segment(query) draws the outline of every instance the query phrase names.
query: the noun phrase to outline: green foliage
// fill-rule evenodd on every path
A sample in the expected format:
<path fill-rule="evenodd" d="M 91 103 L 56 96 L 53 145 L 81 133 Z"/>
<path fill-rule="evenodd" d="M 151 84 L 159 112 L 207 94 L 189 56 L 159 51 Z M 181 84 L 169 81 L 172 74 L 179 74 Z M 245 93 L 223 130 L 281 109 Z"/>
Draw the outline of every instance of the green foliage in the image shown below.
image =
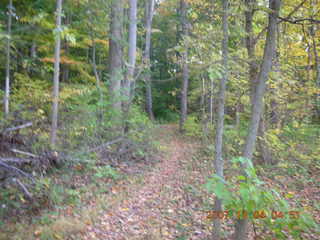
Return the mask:
<path fill-rule="evenodd" d="M 119 173 L 115 169 L 108 165 L 104 166 L 95 168 L 96 173 L 94 175 L 95 178 L 110 178 L 114 180 L 116 180 L 120 178 L 121 177 Z"/>
<path fill-rule="evenodd" d="M 222 200 L 224 207 L 229 211 L 231 216 L 236 216 L 237 214 L 240 218 L 247 217 L 243 214 L 246 213 L 250 221 L 257 221 L 256 213 L 263 210 L 266 215 L 260 219 L 266 227 L 267 225 L 278 239 L 287 239 L 286 232 L 296 239 L 300 239 L 301 233 L 312 230 L 313 231 L 317 228 L 316 224 L 310 215 L 304 213 L 300 214 L 297 218 L 290 216 L 291 209 L 289 203 L 281 197 L 281 196 L 275 189 L 271 189 L 262 181 L 258 177 L 251 161 L 245 158 L 239 157 L 232 160 L 234 167 L 239 168 L 239 163 L 242 167 L 246 166 L 244 169 L 244 175 L 238 175 L 227 181 L 216 175 L 208 179 L 207 183 L 205 185 L 208 192 L 216 194 L 214 195 Z M 273 220 L 272 213 L 274 211 L 283 213 L 284 215 Z"/>
<path fill-rule="evenodd" d="M 198 119 L 195 115 L 191 115 L 189 116 L 188 116 L 185 122 L 184 129 L 185 127 L 185 133 L 187 136 L 196 137 L 201 137 L 203 136 L 201 124 Z"/>
<path fill-rule="evenodd" d="M 12 25 L 11 48 L 11 79 L 10 114 L 7 120 L 0 110 L 0 130 L 29 121 L 33 122 L 33 127 L 14 133 L 27 144 L 18 146 L 29 152 L 44 155 L 49 148 L 50 122 L 52 95 L 52 83 L 54 39 L 59 33 L 62 37 L 59 112 L 59 122 L 57 151 L 63 156 L 75 156 L 79 162 L 86 162 L 80 174 L 90 174 L 89 178 L 101 182 L 111 182 L 120 178 L 121 174 L 109 165 L 101 166 L 98 153 L 86 153 L 86 151 L 109 141 L 123 134 L 115 130 L 119 126 L 128 125 L 130 129 L 126 136 L 132 150 L 129 156 L 121 156 L 118 160 L 148 159 L 154 147 L 151 130 L 153 126 L 144 112 L 145 82 L 138 80 L 135 99 L 128 119 L 122 119 L 115 123 L 112 119 L 116 114 L 121 118 L 121 112 L 112 111 L 108 93 L 106 64 L 109 50 L 108 37 L 105 24 L 110 22 L 110 1 L 102 0 L 89 1 L 79 0 L 75 9 L 73 1 L 65 1 L 63 5 L 63 27 L 55 31 L 55 2 L 47 0 L 38 1 L 23 0 L 13 1 L 15 14 Z M 189 2 L 190 36 L 181 38 L 177 8 L 177 1 L 159 1 L 154 19 L 152 42 L 151 71 L 154 111 L 157 120 L 162 123 L 177 122 L 179 118 L 181 79 L 181 53 L 188 43 L 188 59 L 190 78 L 188 105 L 189 116 L 185 124 L 186 134 L 193 137 L 203 137 L 202 127 L 198 117 L 200 99 L 205 105 L 205 110 L 208 115 L 210 98 L 213 94 L 214 111 L 219 101 L 217 97 L 218 82 L 222 74 L 220 41 L 222 41 L 220 9 L 222 4 L 218 1 L 197 0 Z M 312 33 L 309 27 L 302 29 L 284 22 L 280 23 L 286 34 L 280 33 L 277 40 L 277 61 L 267 83 L 268 90 L 265 96 L 265 117 L 267 129 L 263 140 L 272 152 L 272 157 L 279 162 L 278 168 L 293 176 L 303 175 L 299 182 L 311 182 L 309 170 L 320 169 L 319 126 L 315 124 L 317 103 L 316 97 L 320 89 L 315 80 L 316 70 L 313 54 L 312 40 L 319 39 L 319 28 Z M 224 135 L 224 158 L 229 159 L 240 154 L 244 144 L 250 112 L 250 83 L 248 75 L 248 63 L 253 60 L 259 64 L 262 57 L 265 40 L 257 35 L 265 33 L 268 9 L 262 1 L 258 1 L 253 22 L 253 39 L 257 39 L 254 51 L 255 59 L 248 59 L 244 43 L 246 35 L 244 17 L 246 6 L 239 1 L 230 3 L 229 60 L 230 73 L 226 101 L 226 125 Z M 248 167 L 243 174 L 226 181 L 215 176 L 207 183 L 210 190 L 225 201 L 226 206 L 241 211 L 248 211 L 251 221 L 255 210 L 266 208 L 282 211 L 290 211 L 288 205 L 275 190 L 267 190 L 267 185 L 259 179 L 251 163 L 238 157 L 233 164 L 246 163 Z M 0 191 L 0 214 L 5 215 L 8 208 L 22 208 L 28 204 L 37 209 L 67 204 L 74 205 L 80 201 L 79 191 L 64 180 L 51 176 L 43 177 L 44 172 L 32 174 L 37 178 L 35 184 L 23 179 L 35 196 L 35 203 L 29 203 L 15 184 L 11 183 Z M 263 219 L 264 223 L 270 225 L 277 238 L 283 238 L 282 230 L 288 228 L 294 236 L 313 224 L 309 217 L 303 215 L 298 219 Z M 296 10 L 295 16 L 319 18 L 318 4 L 307 1 Z M 7 38 L 7 1 L 2 1 L 0 16 L 0 42 L 4 43 Z M 93 39 L 96 46 L 97 70 L 101 77 L 102 98 L 96 88 L 92 64 L 93 50 Z M 214 148 L 214 125 L 208 124 L 206 132 L 210 143 L 206 147 L 211 159 Z M 282 13 L 285 17 L 301 2 L 295 0 L 282 4 Z M 47 227 L 41 234 L 41 239 L 68 238 L 54 235 Z M 5 54 L 0 55 L 1 79 L 5 80 Z M 144 67 L 142 50 L 137 51 L 137 70 Z M 231 127 L 235 120 L 236 106 L 240 114 L 240 125 L 238 129 Z M 142 24 L 138 24 L 139 39 L 145 34 Z M 272 123 L 269 118 L 273 114 L 277 115 L 280 123 Z M 45 225 L 51 222 L 45 215 L 41 221 Z M 0 50 L 4 53 L 6 49 L 6 44 L 0 44 Z M 106 150 L 118 151 L 118 146 L 112 146 Z M 257 150 L 254 158 L 260 160 L 260 154 Z M 0 88 L 0 103 L 3 98 L 3 92 Z M 128 45 L 123 41 L 124 54 Z M 68 167 L 74 167 L 73 162 L 67 162 Z M 36 56 L 31 56 L 33 46 Z M 144 46 L 140 39 L 137 45 Z M 139 9 L 138 14 L 145 12 Z"/>
<path fill-rule="evenodd" d="M 62 26 L 61 29 L 54 29 L 53 32 L 55 38 L 56 38 L 60 35 L 61 38 L 64 39 L 69 42 L 73 45 L 75 45 L 76 42 L 75 35 L 69 31 L 71 30 L 66 26 Z"/>
<path fill-rule="evenodd" d="M 226 155 L 228 158 L 232 158 L 241 154 L 242 146 L 243 146 L 246 133 L 246 129 L 247 130 L 244 126 L 240 126 L 238 130 L 234 127 L 228 127 L 226 126 L 224 131 L 225 147 L 224 151 Z"/>
<path fill-rule="evenodd" d="M 169 123 L 176 122 L 178 121 L 180 116 L 179 115 L 178 113 L 170 109 L 161 109 L 161 111 L 158 111 L 156 112 L 157 116 L 157 120 L 161 123 Z"/>
<path fill-rule="evenodd" d="M 49 114 L 49 107 L 51 95 L 50 88 L 51 84 L 49 82 L 39 79 L 31 78 L 27 75 L 18 73 L 15 73 L 15 79 L 13 87 L 12 96 L 12 101 L 20 110 L 23 105 L 23 109 L 28 110 L 23 113 L 26 115 L 30 115 L 26 117 L 29 118 L 36 112 L 37 116 L 34 116 L 44 120 L 44 113 Z"/>
<path fill-rule="evenodd" d="M 0 215 L 1 217 L 6 216 L 7 212 L 8 211 L 12 208 L 19 208 L 21 205 L 23 200 L 24 202 L 25 200 L 23 195 L 16 186 L 10 186 L 7 188 L 3 188 L 0 192 Z"/>
<path fill-rule="evenodd" d="M 320 150 L 316 143 L 320 141 L 320 134 L 319 127 L 316 125 L 303 123 L 299 124 L 296 120 L 292 124 L 287 125 L 281 129 L 270 129 L 266 134 L 266 141 L 270 149 L 272 149 L 273 155 L 277 157 L 283 164 L 289 159 L 293 160 L 299 164 L 306 166 L 310 166 L 319 158 L 320 154 Z"/>
<path fill-rule="evenodd" d="M 80 195 L 78 190 L 69 188 L 65 185 L 63 183 L 59 184 L 55 183 L 54 179 L 47 177 L 45 178 L 41 178 L 36 182 L 35 191 L 35 196 L 37 196 L 37 200 L 33 203 L 36 207 L 43 207 L 42 204 L 46 204 L 50 206 L 59 206 L 64 204 L 68 204 L 73 205 L 79 203 L 79 201 Z"/>
<path fill-rule="evenodd" d="M 151 122 L 147 116 L 138 105 L 132 105 L 130 111 L 129 119 L 128 121 L 129 125 L 134 129 L 132 130 L 139 129 L 147 129 L 145 130 L 152 128 L 153 126 Z"/>

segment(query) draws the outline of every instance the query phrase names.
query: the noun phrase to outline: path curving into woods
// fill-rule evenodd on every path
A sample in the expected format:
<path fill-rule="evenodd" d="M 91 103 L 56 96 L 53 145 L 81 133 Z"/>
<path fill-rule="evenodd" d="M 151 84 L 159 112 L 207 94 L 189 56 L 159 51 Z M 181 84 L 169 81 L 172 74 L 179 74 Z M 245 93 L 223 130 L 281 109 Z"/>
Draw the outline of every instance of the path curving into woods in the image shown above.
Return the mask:
<path fill-rule="evenodd" d="M 128 182 L 126 187 L 127 191 L 127 196 L 120 202 L 110 205 L 106 211 L 101 214 L 98 223 L 89 226 L 85 235 L 84 239 L 125 240 L 146 239 L 150 240 L 165 239 L 196 239 L 206 239 L 206 233 L 202 230 L 205 216 L 205 212 L 199 210 L 201 206 L 201 199 L 194 194 L 188 193 L 187 188 L 196 183 L 203 183 L 204 177 L 196 168 L 192 166 L 192 160 L 199 146 L 194 143 L 189 142 L 179 135 L 176 126 L 161 126 L 160 141 L 166 152 L 159 162 L 154 167 L 152 171 L 145 172 L 140 183 L 133 182 L 133 183 Z M 189 237 L 184 238 L 184 235 Z"/>

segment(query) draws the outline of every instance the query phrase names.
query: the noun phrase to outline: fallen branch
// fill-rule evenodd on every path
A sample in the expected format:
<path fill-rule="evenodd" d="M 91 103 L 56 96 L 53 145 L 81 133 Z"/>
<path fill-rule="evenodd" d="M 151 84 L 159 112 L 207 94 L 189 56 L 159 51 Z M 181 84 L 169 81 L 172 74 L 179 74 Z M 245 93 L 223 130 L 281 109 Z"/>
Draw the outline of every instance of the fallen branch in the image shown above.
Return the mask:
<path fill-rule="evenodd" d="M 86 152 L 88 153 L 96 151 L 99 151 L 101 149 L 114 144 L 119 142 L 123 140 L 123 137 L 120 137 L 116 139 L 109 142 L 103 144 L 99 146 L 89 150 Z"/>
<path fill-rule="evenodd" d="M 0 167 L 3 167 L 5 170 L 17 173 L 26 177 L 33 179 L 31 175 L 26 173 L 18 168 L 11 166 L 3 162 L 2 163 L 2 158 L 0 158 Z"/>
<path fill-rule="evenodd" d="M 14 158 L 0 158 L 0 162 L 1 161 L 5 163 L 11 163 L 20 164 L 29 163 L 32 161 L 28 159 Z"/>
<path fill-rule="evenodd" d="M 5 133 L 18 130 L 32 126 L 33 123 L 31 122 L 27 122 L 29 123 L 26 123 L 22 125 L 10 128 L 5 129 L 3 132 L 4 133 Z"/>
<path fill-rule="evenodd" d="M 11 149 L 11 151 L 15 153 L 20 154 L 33 158 L 38 158 L 40 157 L 36 155 L 31 153 L 26 152 L 16 149 Z"/>
<path fill-rule="evenodd" d="M 29 198 L 29 200 L 32 200 L 33 196 L 32 195 L 28 190 L 27 188 L 19 179 L 15 178 L 14 177 L 13 181 L 18 184 L 18 185 L 21 189 L 27 198 Z"/>

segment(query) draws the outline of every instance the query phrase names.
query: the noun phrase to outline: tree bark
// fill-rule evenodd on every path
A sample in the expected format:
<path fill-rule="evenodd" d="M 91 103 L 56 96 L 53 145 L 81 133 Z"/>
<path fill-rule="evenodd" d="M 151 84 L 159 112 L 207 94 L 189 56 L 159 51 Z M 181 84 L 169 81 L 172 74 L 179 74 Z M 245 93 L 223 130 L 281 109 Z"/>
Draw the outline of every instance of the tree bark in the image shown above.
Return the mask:
<path fill-rule="evenodd" d="M 180 122 L 179 127 L 180 125 L 180 132 L 184 132 L 184 124 L 186 120 L 187 116 L 188 104 L 188 94 L 189 76 L 188 55 L 188 39 L 185 38 L 188 36 L 188 21 L 187 17 L 188 3 L 184 0 L 180 0 L 181 19 L 182 31 L 184 45 L 184 49 L 182 53 L 182 82 L 181 101 L 181 105 Z"/>
<path fill-rule="evenodd" d="M 112 106 L 113 114 L 113 120 L 118 121 L 121 113 L 121 102 L 120 98 L 121 94 L 121 83 L 123 79 L 123 71 L 122 67 L 123 55 L 122 43 L 123 37 L 122 31 L 123 27 L 123 0 L 112 0 L 111 11 L 110 37 L 109 40 L 109 53 L 110 75 L 110 97 Z"/>
<path fill-rule="evenodd" d="M 226 87 L 228 80 L 229 76 L 228 61 L 229 54 L 228 47 L 229 36 L 228 31 L 228 22 L 229 0 L 222 0 L 223 7 L 222 26 L 223 36 L 222 47 L 223 69 L 223 75 L 220 81 L 218 104 L 217 119 L 215 131 L 216 131 L 215 136 L 215 158 L 214 165 L 216 174 L 222 178 L 224 178 L 224 174 L 223 145 L 224 122 L 225 112 L 225 101 Z M 213 231 L 213 239 L 220 239 L 221 235 L 221 220 L 217 218 L 218 219 L 214 219 L 213 226 L 214 226 Z M 215 211 L 222 211 L 222 207 L 223 208 L 221 199 L 215 198 Z"/>
<path fill-rule="evenodd" d="M 210 97 L 209 102 L 210 100 L 209 105 L 209 117 L 210 117 L 209 121 L 212 126 L 214 122 L 214 107 L 215 109 L 214 102 L 214 88 L 215 86 L 214 81 L 211 77 L 210 82 Z"/>
<path fill-rule="evenodd" d="M 103 92 L 101 88 L 101 79 L 99 73 L 97 69 L 96 58 L 96 43 L 94 37 L 94 35 L 91 31 L 92 47 L 92 64 L 93 70 L 95 77 L 96 81 L 96 85 L 99 95 L 99 102 L 98 106 L 97 115 L 98 126 L 101 126 L 103 121 L 103 110 L 101 106 L 103 103 Z"/>
<path fill-rule="evenodd" d="M 68 64 L 62 64 L 62 82 L 68 82 L 69 78 L 70 69 Z M 69 42 L 65 39 L 63 42 L 62 47 L 64 50 L 65 57 L 66 56 L 68 56 L 70 48 L 69 46 Z M 64 25 L 69 26 L 71 22 L 71 14 L 66 14 L 64 22 Z M 65 4 L 66 4 L 66 0 L 65 0 Z"/>
<path fill-rule="evenodd" d="M 99 94 L 99 99 L 97 111 L 97 122 L 99 127 L 98 127 L 97 131 L 101 130 L 100 126 L 102 125 L 103 119 L 103 106 L 102 108 L 103 100 L 103 92 L 101 86 L 101 74 L 98 70 L 97 63 L 97 53 L 96 40 L 95 42 L 96 35 L 93 28 L 91 27 L 95 24 L 93 16 L 93 15 L 97 14 L 93 11 L 92 13 L 89 9 L 88 11 L 89 15 L 89 22 L 88 27 L 87 25 L 89 33 L 92 43 L 92 58 L 91 62 L 96 81 L 96 87 Z M 87 8 L 90 8 L 89 4 Z"/>
<path fill-rule="evenodd" d="M 320 60 L 317 49 L 317 45 L 315 37 L 315 33 L 314 32 L 310 35 L 312 35 L 312 40 L 314 56 L 315 60 L 316 74 L 316 86 L 320 91 Z M 316 94 L 316 107 L 317 119 L 320 120 L 320 94 Z"/>
<path fill-rule="evenodd" d="M 251 102 L 253 102 L 254 97 L 256 90 L 255 92 L 255 88 L 257 85 L 257 79 L 258 67 L 256 59 L 255 51 L 256 43 L 254 39 L 253 31 L 253 27 L 254 7 L 256 3 L 256 0 L 245 0 L 246 7 L 247 9 L 245 12 L 245 28 L 247 36 L 246 37 L 246 45 L 249 61 L 249 72 L 251 93 L 250 98 L 251 96 Z"/>
<path fill-rule="evenodd" d="M 36 72 L 34 68 L 35 63 L 36 65 L 37 55 L 37 44 L 35 40 L 36 39 L 33 39 L 30 47 L 30 55 L 31 61 L 28 65 L 27 67 L 27 71 L 30 76 L 31 78 L 35 72 Z"/>
<path fill-rule="evenodd" d="M 271 120 L 270 122 L 274 128 L 280 128 L 280 120 L 278 99 L 279 93 L 278 91 L 279 87 L 277 83 L 276 86 L 277 87 L 271 87 L 270 91 L 272 96 L 271 99 L 270 105 L 271 109 L 270 115 Z M 277 52 L 274 61 L 274 72 L 278 73 L 277 74 L 277 79 L 275 79 L 275 81 L 280 78 L 281 74 L 280 59 L 280 54 L 281 53 Z M 279 31 L 278 33 L 278 38 L 279 36 Z M 279 44 L 279 39 L 278 42 Z"/>
<path fill-rule="evenodd" d="M 271 165 L 273 164 L 272 154 L 269 148 L 265 139 L 265 137 L 266 125 L 264 115 L 264 111 L 262 111 L 261 116 L 260 122 L 259 123 L 258 134 L 258 138 L 259 138 L 257 142 L 258 142 L 259 150 L 260 150 L 262 159 L 264 164 Z"/>
<path fill-rule="evenodd" d="M 128 69 L 125 81 L 124 88 L 125 98 L 124 104 L 125 108 L 125 112 L 129 111 L 130 100 L 131 96 L 130 95 L 132 82 L 134 81 L 134 77 L 136 61 L 137 36 L 137 0 L 130 0 L 129 3 L 130 7 L 129 18 L 130 25 L 129 23 L 129 39 L 128 60 Z"/>
<path fill-rule="evenodd" d="M 249 132 L 247 136 L 246 142 L 243 153 L 243 157 L 248 159 L 252 159 L 255 148 L 258 131 L 259 124 L 261 116 L 263 109 L 263 99 L 266 87 L 266 82 L 272 66 L 272 60 L 275 54 L 276 44 L 277 20 L 279 15 L 281 0 L 269 0 L 269 7 L 273 12 L 269 14 L 269 19 L 267 37 L 265 45 L 264 52 L 263 60 L 257 80 L 256 95 L 255 93 L 253 104 L 250 123 L 249 128 Z M 247 229 L 249 224 L 248 219 L 240 219 L 236 225 L 236 230 L 234 235 L 234 239 L 239 240 L 243 240 L 247 239 Z M 248 166 L 243 166 L 244 168 Z"/>
<path fill-rule="evenodd" d="M 59 93 L 59 86 L 60 64 L 60 60 L 61 38 L 61 26 L 62 4 L 62 0 L 57 0 L 56 5 L 57 3 L 56 10 L 56 25 L 55 46 L 55 55 L 54 70 L 53 85 L 54 83 L 53 90 L 53 95 L 52 116 L 51 137 L 50 142 L 52 147 L 54 148 L 56 144 L 57 133 L 58 123 L 58 115 Z"/>
<path fill-rule="evenodd" d="M 8 14 L 7 37 L 6 56 L 6 72 L 5 85 L 4 104 L 4 109 L 5 117 L 7 117 L 9 113 L 9 106 L 10 88 L 10 65 L 11 55 L 10 57 L 11 50 L 10 52 L 11 44 L 11 35 L 12 21 L 12 17 L 13 5 L 12 0 L 10 0 L 9 3 L 8 10 Z"/>
<path fill-rule="evenodd" d="M 34 39 L 32 42 L 32 43 L 30 51 L 30 56 L 33 60 L 37 58 L 37 45 Z"/>
<path fill-rule="evenodd" d="M 255 51 L 256 45 L 256 41 L 253 34 L 253 21 L 255 10 L 256 0 L 245 0 L 247 10 L 245 12 L 245 28 L 247 36 L 246 37 L 246 45 L 249 61 L 249 65 L 250 97 L 252 106 L 254 105 L 254 101 L 256 93 L 256 89 L 258 84 L 258 80 L 257 77 L 259 69 L 257 62 Z M 265 130 L 264 119 L 262 119 L 259 124 L 258 135 L 259 135 L 258 142 L 259 149 L 262 157 L 265 163 L 269 163 L 271 158 L 271 153 L 264 141 L 264 134 Z"/>
<path fill-rule="evenodd" d="M 144 62 L 146 65 L 145 79 L 146 89 L 146 110 L 149 117 L 151 121 L 154 121 L 153 104 L 152 90 L 151 75 L 150 58 L 151 58 L 150 54 L 151 46 L 152 24 L 154 13 L 154 9 L 155 1 L 153 0 L 147 0 L 146 2 L 145 17 L 145 26 L 146 30 L 145 45 Z"/>
<path fill-rule="evenodd" d="M 244 94 L 239 92 L 238 96 L 237 97 L 236 110 L 235 108 L 236 113 L 235 120 L 235 127 L 239 134 L 240 129 L 241 119 L 240 112 L 241 114 L 241 99 L 243 95 Z"/>
<path fill-rule="evenodd" d="M 123 128 L 125 132 L 129 132 L 129 126 L 128 121 L 131 102 L 131 86 L 133 86 L 135 69 L 136 59 L 137 37 L 137 0 L 130 0 L 129 3 L 130 8 L 129 11 L 129 37 L 128 60 L 128 68 L 127 73 L 125 77 L 123 87 L 124 99 L 122 103 L 123 107 Z"/>
<path fill-rule="evenodd" d="M 201 88 L 200 105 L 200 111 L 202 123 L 204 124 L 206 120 L 206 110 L 205 103 L 206 105 L 205 99 L 206 95 L 205 82 L 205 78 L 202 73 L 200 76 L 201 80 Z"/>

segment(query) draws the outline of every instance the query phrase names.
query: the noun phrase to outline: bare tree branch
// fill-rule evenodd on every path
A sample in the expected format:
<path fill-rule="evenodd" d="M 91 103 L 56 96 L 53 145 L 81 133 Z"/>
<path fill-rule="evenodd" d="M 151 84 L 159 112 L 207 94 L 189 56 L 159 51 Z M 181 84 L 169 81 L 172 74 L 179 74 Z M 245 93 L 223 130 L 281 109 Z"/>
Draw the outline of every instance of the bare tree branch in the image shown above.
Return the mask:
<path fill-rule="evenodd" d="M 29 163 L 32 161 L 29 159 L 13 158 L 0 158 L 0 162 L 1 161 L 4 163 L 9 163 L 20 164 Z"/>
<path fill-rule="evenodd" d="M 2 158 L 0 158 L 0 167 L 1 167 L 9 171 L 12 171 L 19 174 L 32 179 L 32 176 L 29 174 L 15 167 L 11 166 L 7 164 L 2 161 Z"/>
<path fill-rule="evenodd" d="M 320 20 L 311 18 L 296 19 L 292 19 L 292 20 L 288 18 L 284 18 L 279 16 L 278 18 L 282 21 L 287 22 L 293 24 L 303 24 L 303 22 L 307 22 L 306 21 L 310 23 L 311 24 L 315 23 L 316 24 L 320 24 Z"/>
<path fill-rule="evenodd" d="M 123 137 L 120 137 L 116 139 L 109 142 L 103 144 L 97 147 L 91 149 L 87 151 L 87 153 L 97 151 L 101 149 L 111 145 L 119 142 L 123 140 Z"/>
<path fill-rule="evenodd" d="M 27 198 L 31 200 L 33 197 L 31 193 L 29 192 L 27 188 L 19 179 L 15 178 L 14 177 L 13 181 L 18 184 L 18 185 L 21 189 Z"/>
<path fill-rule="evenodd" d="M 4 133 L 5 133 L 18 130 L 32 126 L 32 122 L 28 122 L 28 123 L 18 126 L 10 128 L 5 129 L 3 132 Z"/>
<path fill-rule="evenodd" d="M 307 1 L 308 0 L 304 0 L 292 10 L 285 19 L 287 19 L 291 18 L 291 16 L 299 10 Z M 267 27 L 265 27 L 257 36 L 254 40 L 254 44 L 255 43 L 260 39 L 267 29 Z M 278 24 L 284 21 L 285 20 L 280 19 L 280 22 L 279 20 Z"/>
<path fill-rule="evenodd" d="M 12 152 L 19 154 L 25 155 L 29 157 L 35 158 L 39 158 L 40 157 L 31 153 L 26 152 L 16 149 L 11 149 Z"/>

